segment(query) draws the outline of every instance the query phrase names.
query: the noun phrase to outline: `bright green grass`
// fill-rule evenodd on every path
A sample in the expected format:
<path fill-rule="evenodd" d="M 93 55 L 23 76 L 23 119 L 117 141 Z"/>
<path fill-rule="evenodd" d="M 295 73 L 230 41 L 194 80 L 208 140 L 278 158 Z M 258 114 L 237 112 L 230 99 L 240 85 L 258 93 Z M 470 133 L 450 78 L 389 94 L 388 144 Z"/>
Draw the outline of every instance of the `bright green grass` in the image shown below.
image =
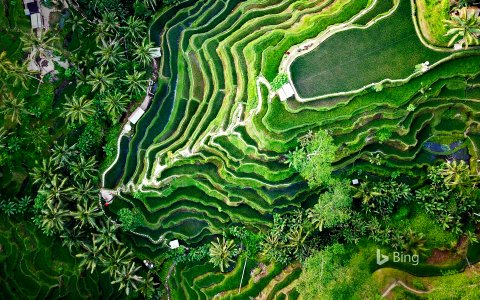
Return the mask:
<path fill-rule="evenodd" d="M 446 54 L 433 51 L 423 46 L 416 34 L 411 16 L 411 6 L 409 0 L 401 0 L 400 4 L 393 14 L 364 30 L 360 29 L 352 29 L 337 33 L 309 53 L 296 59 L 291 66 L 292 79 L 300 95 L 306 98 L 359 89 L 366 85 L 386 79 L 399 79 L 406 78 L 414 72 L 415 65 L 427 61 L 433 63 L 446 56 Z"/>

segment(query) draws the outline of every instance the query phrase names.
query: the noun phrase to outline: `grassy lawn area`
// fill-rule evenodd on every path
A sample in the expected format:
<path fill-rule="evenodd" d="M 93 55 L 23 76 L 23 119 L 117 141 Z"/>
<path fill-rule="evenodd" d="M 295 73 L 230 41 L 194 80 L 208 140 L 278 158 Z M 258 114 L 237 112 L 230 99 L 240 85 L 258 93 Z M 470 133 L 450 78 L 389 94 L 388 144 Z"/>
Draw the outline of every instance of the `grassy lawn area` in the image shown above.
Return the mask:
<path fill-rule="evenodd" d="M 296 59 L 291 66 L 292 78 L 300 95 L 307 98 L 358 89 L 366 85 L 386 79 L 404 79 L 414 72 L 415 65 L 427 61 L 432 63 L 446 56 L 446 54 L 433 51 L 423 46 L 416 34 L 411 17 L 411 5 L 409 0 L 401 0 L 397 10 L 391 15 L 365 30 L 359 29 L 352 29 L 337 33 L 318 46 L 315 50 Z"/>
<path fill-rule="evenodd" d="M 416 0 L 417 10 L 417 15 L 420 27 L 425 38 L 431 43 L 440 46 L 446 46 L 450 38 L 445 37 L 447 30 L 444 24 L 445 20 L 449 19 L 449 0 Z"/>

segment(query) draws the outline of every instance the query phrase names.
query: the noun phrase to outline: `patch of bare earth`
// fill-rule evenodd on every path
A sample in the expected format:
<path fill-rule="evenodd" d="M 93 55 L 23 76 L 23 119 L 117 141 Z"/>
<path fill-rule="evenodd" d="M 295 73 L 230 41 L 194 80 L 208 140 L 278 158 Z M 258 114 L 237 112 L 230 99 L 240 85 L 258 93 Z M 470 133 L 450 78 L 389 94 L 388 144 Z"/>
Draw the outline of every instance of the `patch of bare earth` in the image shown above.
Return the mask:
<path fill-rule="evenodd" d="M 448 265 L 453 262 L 458 261 L 464 258 L 468 247 L 468 241 L 465 237 L 461 237 L 454 249 L 450 250 L 446 250 L 434 249 L 431 256 L 427 260 L 427 264 L 442 265 Z"/>
<path fill-rule="evenodd" d="M 261 270 L 257 275 L 256 273 L 255 277 L 254 274 L 255 269 L 252 270 L 251 275 L 254 279 L 254 283 L 257 283 L 259 280 L 267 275 L 267 271 L 266 266 L 264 263 L 259 263 L 258 268 L 262 269 Z"/>

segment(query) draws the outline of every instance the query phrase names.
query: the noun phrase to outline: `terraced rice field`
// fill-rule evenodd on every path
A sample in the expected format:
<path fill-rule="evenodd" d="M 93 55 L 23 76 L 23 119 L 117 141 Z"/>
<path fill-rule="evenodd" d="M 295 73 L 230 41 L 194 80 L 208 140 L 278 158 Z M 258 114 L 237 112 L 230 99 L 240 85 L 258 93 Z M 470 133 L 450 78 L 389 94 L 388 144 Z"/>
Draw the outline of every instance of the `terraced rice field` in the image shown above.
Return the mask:
<path fill-rule="evenodd" d="M 272 213 L 292 210 L 315 198 L 318 191 L 310 191 L 305 182 L 285 164 L 285 154 L 296 146 L 296 140 L 309 130 L 328 129 L 341 149 L 334 165 L 337 172 L 351 174 L 360 169 L 379 174 L 387 174 L 394 168 L 418 177 L 421 166 L 440 158 L 422 146 L 432 136 L 443 136 L 448 129 L 461 134 L 469 128 L 463 139 L 471 157 L 472 167 L 477 167 L 474 148 L 478 146 L 479 96 L 480 53 L 476 50 L 458 53 L 424 73 L 393 85 L 386 85 L 379 93 L 370 89 L 357 93 L 302 102 L 292 98 L 285 102 L 269 95 L 269 87 L 257 78 L 273 79 L 278 72 L 286 51 L 297 45 L 321 35 L 328 27 L 346 22 L 365 11 L 358 24 L 365 24 L 382 16 L 393 7 L 366 0 L 266 0 L 252 1 L 230 0 L 184 1 L 172 10 L 161 11 L 151 29 L 151 36 L 162 48 L 159 87 L 152 104 L 135 127 L 135 132 L 130 138 L 120 137 L 120 157 L 104 175 L 104 187 L 115 190 L 119 196 L 110 207 L 111 216 L 122 207 L 137 207 L 143 214 L 143 224 L 136 231 L 138 245 L 148 248 L 175 237 L 190 245 L 202 244 L 231 224 L 242 223 L 252 228 L 268 228 L 272 221 Z M 366 84 L 389 78 L 404 78 L 409 76 L 417 63 L 428 60 L 432 63 L 450 55 L 425 48 L 415 37 L 412 23 L 410 1 L 402 0 L 391 15 L 364 30 L 352 29 L 334 35 L 309 54 L 298 58 L 292 66 L 293 80 L 302 95 L 312 96 L 356 89 Z M 203 270 L 197 272 L 186 270 L 183 277 L 171 277 L 172 286 L 180 286 L 191 299 L 205 298 L 236 288 L 224 282 L 229 278 Z M 393 131 L 392 139 L 382 144 L 375 137 L 376 130 L 387 127 Z M 367 162 L 370 153 L 379 153 L 384 163 L 377 165 Z M 354 50 L 362 54 L 348 62 L 349 68 L 342 67 Z M 204 287 L 202 276 L 210 276 L 215 286 Z M 468 87 L 468 94 L 462 93 L 452 81 Z M 282 299 L 295 299 L 295 292 L 286 291 Z M 281 273 L 273 267 L 268 276 Z M 260 289 L 242 295 L 258 295 Z M 409 103 L 416 107 L 414 111 L 407 110 Z M 136 191 L 141 197 L 132 197 Z M 283 284 L 278 292 L 289 284 Z"/>
<path fill-rule="evenodd" d="M 298 295 L 293 288 L 301 271 L 299 263 L 293 264 L 286 267 L 278 265 L 268 265 L 264 267 L 266 272 L 261 275 L 256 275 L 252 272 L 258 265 L 252 261 L 247 261 L 246 270 L 242 283 L 241 288 L 239 289 L 245 258 L 241 257 L 235 267 L 230 272 L 222 273 L 212 269 L 210 264 L 200 265 L 193 267 L 187 267 L 183 265 L 176 266 L 175 276 L 170 277 L 169 285 L 175 291 L 171 294 L 173 299 L 185 299 L 185 297 L 192 299 L 212 299 L 219 296 L 223 299 L 248 299 L 251 297 L 262 297 L 259 299 L 297 299 Z"/>

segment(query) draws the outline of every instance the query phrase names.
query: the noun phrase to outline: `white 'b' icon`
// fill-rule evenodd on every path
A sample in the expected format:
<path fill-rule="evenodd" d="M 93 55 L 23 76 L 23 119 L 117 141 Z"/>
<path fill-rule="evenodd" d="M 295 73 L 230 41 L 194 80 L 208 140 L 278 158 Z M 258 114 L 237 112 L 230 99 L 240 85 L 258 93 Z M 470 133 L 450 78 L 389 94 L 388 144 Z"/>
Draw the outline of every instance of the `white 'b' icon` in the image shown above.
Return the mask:
<path fill-rule="evenodd" d="M 388 262 L 389 259 L 388 256 L 381 254 L 380 249 L 377 249 L 376 256 L 377 263 L 378 265 L 382 265 L 387 262 Z"/>

